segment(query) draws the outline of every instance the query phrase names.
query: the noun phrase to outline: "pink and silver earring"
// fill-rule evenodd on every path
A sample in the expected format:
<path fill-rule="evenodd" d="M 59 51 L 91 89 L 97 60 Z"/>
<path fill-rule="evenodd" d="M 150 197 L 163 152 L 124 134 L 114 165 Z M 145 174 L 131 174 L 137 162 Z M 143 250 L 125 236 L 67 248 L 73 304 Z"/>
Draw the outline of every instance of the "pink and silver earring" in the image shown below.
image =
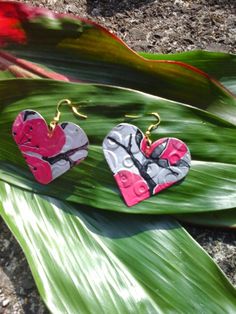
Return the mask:
<path fill-rule="evenodd" d="M 150 138 L 151 131 L 157 128 L 160 123 L 160 116 L 156 113 L 152 113 L 157 119 L 157 123 L 150 125 L 144 135 L 139 128 L 131 124 L 122 123 L 113 128 L 106 137 L 103 142 L 103 147 L 104 155 L 127 205 L 132 206 L 138 203 L 184 179 L 190 169 L 191 159 L 190 152 L 186 144 L 177 138 L 163 138 L 159 139 L 153 143 Z"/>
<path fill-rule="evenodd" d="M 83 118 L 88 118 L 77 111 L 77 106 L 67 99 L 62 99 L 57 105 L 56 115 L 50 123 L 49 128 L 45 120 L 38 112 L 28 109 L 19 113 L 13 124 L 12 131 L 13 137 L 24 157 L 28 165 L 36 180 L 42 184 L 47 184 L 49 183 L 85 159 L 88 153 L 88 138 L 84 131 L 76 124 L 69 122 L 65 122 L 59 123 L 61 112 L 58 110 L 63 103 L 70 106 L 75 114 Z"/>

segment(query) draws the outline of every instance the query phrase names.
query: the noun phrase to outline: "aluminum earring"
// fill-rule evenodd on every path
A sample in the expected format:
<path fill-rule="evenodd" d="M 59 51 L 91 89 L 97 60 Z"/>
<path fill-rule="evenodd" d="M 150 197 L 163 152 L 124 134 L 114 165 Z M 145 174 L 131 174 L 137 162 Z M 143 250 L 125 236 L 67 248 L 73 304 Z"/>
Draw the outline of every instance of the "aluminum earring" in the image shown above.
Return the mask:
<path fill-rule="evenodd" d="M 180 140 L 175 138 L 162 138 L 152 143 L 150 136 L 152 131 L 161 123 L 160 116 L 156 113 L 150 113 L 157 119 L 156 123 L 150 125 L 144 134 L 139 128 L 134 125 L 126 123 L 122 123 L 113 128 L 105 138 L 103 142 L 103 147 L 104 155 L 127 205 L 132 206 L 138 203 L 184 179 L 189 171 L 191 162 L 190 152 L 186 144 Z"/>
<path fill-rule="evenodd" d="M 78 112 L 78 106 L 67 99 L 62 99 L 57 105 L 56 115 L 50 123 L 49 128 L 45 120 L 38 112 L 28 109 L 19 113 L 13 124 L 12 131 L 13 137 L 36 180 L 42 184 L 47 184 L 66 172 L 86 158 L 88 153 L 88 138 L 84 131 L 76 124 L 69 122 L 65 122 L 59 123 L 61 113 L 59 109 L 61 105 L 69 105 L 75 114 L 83 118 L 87 118 L 87 117 Z"/>

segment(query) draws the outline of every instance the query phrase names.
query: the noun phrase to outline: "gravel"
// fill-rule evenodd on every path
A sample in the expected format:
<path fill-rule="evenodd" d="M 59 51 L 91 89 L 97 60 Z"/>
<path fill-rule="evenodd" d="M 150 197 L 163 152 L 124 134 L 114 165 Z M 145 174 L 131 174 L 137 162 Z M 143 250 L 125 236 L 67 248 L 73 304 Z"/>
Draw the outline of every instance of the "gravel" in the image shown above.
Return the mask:
<path fill-rule="evenodd" d="M 81 17 L 89 18 L 105 26 L 120 37 L 131 47 L 136 50 L 163 53 L 177 52 L 195 49 L 204 49 L 215 51 L 236 52 L 236 0 L 230 0 L 147 0 L 77 0 L 73 1 L 69 0 L 44 0 L 40 1 L 23 1 L 39 6 L 44 6 L 59 12 L 78 14 Z"/>
<path fill-rule="evenodd" d="M 236 0 L 161 0 L 163 1 L 145 0 L 79 0 L 75 1 L 69 0 L 42 0 L 40 1 L 22 1 L 39 6 L 44 6 L 59 12 L 78 14 L 79 16 L 89 18 L 100 23 L 122 38 L 130 47 L 136 50 L 161 53 L 168 53 L 200 49 L 215 51 L 236 52 Z M 39 296 L 26 260 L 21 249 L 0 217 L 0 314 L 44 314 L 48 313 Z M 186 226 L 189 232 L 215 260 L 233 284 L 236 284 L 236 234 L 229 230 L 220 230 Z"/>

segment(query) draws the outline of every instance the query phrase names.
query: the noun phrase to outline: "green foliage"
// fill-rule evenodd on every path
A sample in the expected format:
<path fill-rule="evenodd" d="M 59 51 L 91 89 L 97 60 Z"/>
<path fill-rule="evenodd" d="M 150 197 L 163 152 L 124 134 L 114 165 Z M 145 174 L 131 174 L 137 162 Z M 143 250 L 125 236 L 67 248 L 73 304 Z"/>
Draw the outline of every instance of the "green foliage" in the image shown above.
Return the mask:
<path fill-rule="evenodd" d="M 170 214 L 183 221 L 224 226 L 235 227 L 236 217 L 236 159 L 235 154 L 236 118 L 236 100 L 227 88 L 234 92 L 236 84 L 235 73 L 235 56 L 227 54 L 199 52 L 163 56 L 142 53 L 142 57 L 132 51 L 114 36 L 95 24 L 70 17 L 53 15 L 47 11 L 27 8 L 24 4 L 0 2 L 1 15 L 11 19 L 9 36 L 4 37 L 4 52 L 0 51 L 0 65 L 4 70 L 0 72 L 0 124 L 1 134 L 0 157 L 0 213 L 24 250 L 40 293 L 52 313 L 173 313 L 236 313 L 235 290 L 212 260 L 174 219 Z M 153 140 L 167 136 L 177 137 L 186 142 L 190 148 L 193 160 L 191 170 L 185 181 L 131 208 L 126 207 L 105 161 L 101 147 L 104 136 L 117 124 L 124 121 L 124 114 L 141 115 L 134 123 L 144 131 L 153 119 L 147 114 L 154 111 L 160 113 L 162 124 L 153 134 Z M 48 122 L 52 119 L 57 102 L 64 98 L 84 102 L 81 109 L 89 118 L 79 122 L 69 111 L 63 110 L 62 120 L 78 123 L 86 132 L 90 141 L 89 156 L 84 162 L 46 187 L 35 182 L 11 136 L 11 126 L 17 114 L 22 110 L 29 108 L 40 112 Z M 16 79 L 12 77 L 45 78 L 77 82 L 73 83 L 39 79 Z M 21 35 L 17 40 L 16 31 Z M 20 60 L 19 56 L 28 60 Z"/>
<path fill-rule="evenodd" d="M 0 124 L 3 131 L 2 140 L 4 144 L 0 147 L 2 166 L 2 178 L 13 184 L 41 194 L 52 195 L 63 200 L 67 200 L 97 208 L 123 212 L 140 213 L 177 213 L 222 210 L 236 207 L 236 198 L 234 190 L 236 182 L 236 158 L 234 152 L 234 139 L 236 135 L 236 127 L 225 121 L 211 114 L 195 108 L 176 103 L 138 92 L 120 88 L 39 80 L 12 80 L 0 82 L 0 96 L 2 100 L 1 113 L 2 118 Z M 152 118 L 146 114 L 157 110 L 162 118 L 162 124 L 153 134 L 154 140 L 160 137 L 170 136 L 177 137 L 185 141 L 190 148 L 193 160 L 191 170 L 186 180 L 180 185 L 173 187 L 158 195 L 130 208 L 125 205 L 110 171 L 104 159 L 101 146 L 104 137 L 115 125 L 123 121 L 125 113 L 141 114 L 142 117 L 134 122 L 143 130 L 149 125 Z M 85 99 L 89 102 L 83 105 L 83 110 L 88 116 L 88 120 L 78 121 L 88 135 L 90 142 L 89 156 L 82 164 L 48 186 L 43 186 L 35 182 L 26 165 L 22 170 L 25 163 L 23 158 L 11 137 L 11 125 L 18 112 L 26 108 L 30 108 L 40 112 L 49 122 L 53 116 L 56 103 L 65 97 L 78 101 Z M 64 110 L 62 120 L 78 122 L 69 110 Z M 4 174 L 7 166 L 7 175 Z"/>
<path fill-rule="evenodd" d="M 0 212 L 14 234 L 24 249 L 40 292 L 52 313 L 132 313 L 193 313 L 219 313 L 223 312 L 232 313 L 236 311 L 235 299 L 236 293 L 223 274 L 210 258 L 188 234 L 175 222 L 170 219 L 156 216 L 136 215 L 109 213 L 82 206 L 74 206 L 50 197 L 41 197 L 2 182 L 0 184 L 1 199 Z"/>

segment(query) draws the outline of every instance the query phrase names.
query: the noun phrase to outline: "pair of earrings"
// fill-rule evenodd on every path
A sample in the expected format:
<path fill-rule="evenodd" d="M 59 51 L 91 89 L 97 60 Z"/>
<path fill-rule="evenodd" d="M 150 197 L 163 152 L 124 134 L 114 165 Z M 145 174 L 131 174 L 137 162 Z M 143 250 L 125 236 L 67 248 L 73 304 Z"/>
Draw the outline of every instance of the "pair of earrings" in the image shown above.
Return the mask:
<path fill-rule="evenodd" d="M 185 178 L 190 168 L 191 158 L 189 150 L 185 143 L 178 139 L 174 138 L 163 138 L 152 143 L 150 136 L 152 131 L 157 128 L 160 123 L 160 116 L 156 113 L 151 113 L 158 121 L 154 124 L 150 125 L 144 135 L 140 129 L 133 125 L 126 123 L 122 123 L 113 128 L 105 138 L 103 142 L 103 149 L 105 157 L 127 205 L 132 206 L 170 186 Z M 49 127 L 44 119 L 38 112 L 31 110 L 25 110 L 19 113 L 14 122 L 12 130 L 14 139 L 22 153 L 28 165 L 36 180 L 43 184 L 47 184 L 73 167 L 78 164 L 88 156 L 88 146 L 89 142 L 86 133 L 76 124 L 69 122 L 59 123 L 61 113 L 59 109 L 61 105 L 65 104 L 71 107 L 74 113 L 82 118 L 88 118 L 78 112 L 78 106 L 67 99 L 63 99 L 57 105 L 56 115 L 50 123 Z"/>

